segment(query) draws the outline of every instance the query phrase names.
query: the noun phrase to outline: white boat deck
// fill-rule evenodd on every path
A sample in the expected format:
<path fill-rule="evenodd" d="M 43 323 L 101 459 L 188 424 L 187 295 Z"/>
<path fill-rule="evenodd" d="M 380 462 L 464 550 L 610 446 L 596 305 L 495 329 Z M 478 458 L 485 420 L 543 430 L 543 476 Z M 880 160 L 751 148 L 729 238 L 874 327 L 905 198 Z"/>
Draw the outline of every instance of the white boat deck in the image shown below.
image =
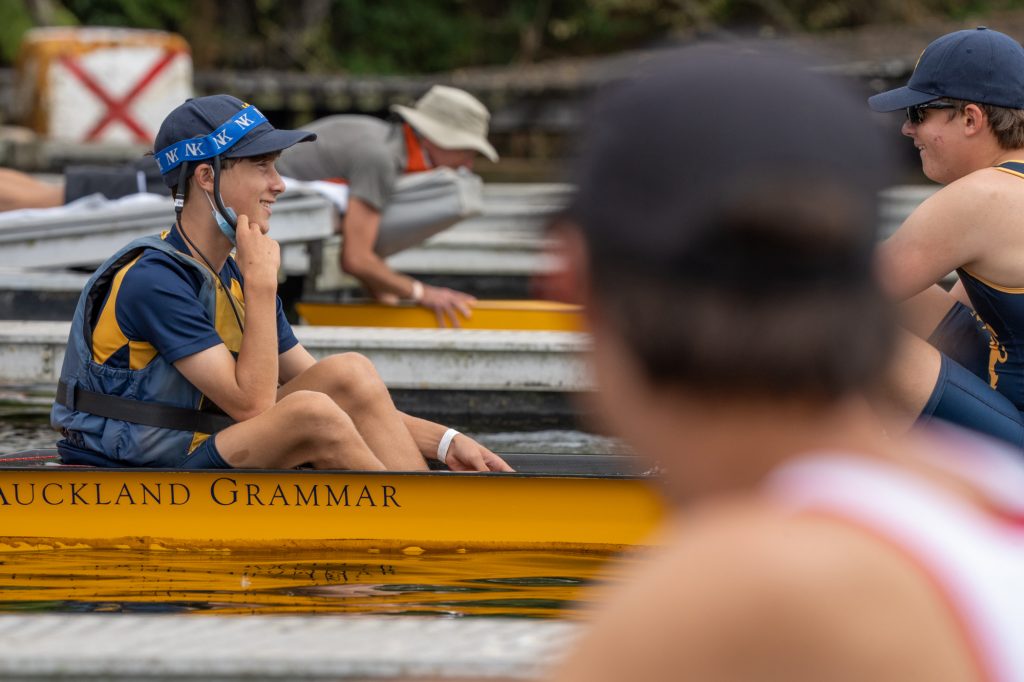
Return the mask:
<path fill-rule="evenodd" d="M 571 332 L 500 331 L 486 330 L 350 328 L 295 326 L 295 332 L 300 342 L 316 357 L 351 351 L 361 352 L 373 361 L 385 382 L 391 389 L 571 392 L 586 390 L 591 386 L 581 355 L 590 345 L 586 334 Z M 55 384 L 59 375 L 70 327 L 68 322 L 2 321 L 0 325 L 0 385 Z"/>
<path fill-rule="evenodd" d="M 572 188 L 558 184 L 485 184 L 483 214 L 465 220 L 419 245 L 389 257 L 387 261 L 394 270 L 421 274 L 530 276 L 551 271 L 553 264 L 544 257 L 543 221 L 566 204 Z M 72 274 L 62 278 L 34 270 L 98 265 L 120 245 L 138 237 L 168 228 L 171 208 L 169 199 L 148 195 L 122 203 L 99 204 L 85 211 L 48 219 L 47 214 L 20 219 L 0 218 L 0 290 L 57 289 L 73 291 L 85 280 Z M 332 230 L 332 209 L 327 200 L 317 195 L 291 193 L 284 195 L 275 208 L 273 235 L 283 245 L 283 268 L 289 274 L 309 273 L 311 261 L 310 244 L 322 242 L 322 270 L 316 280 L 318 288 L 331 289 L 355 285 L 355 281 L 339 272 L 335 266 L 339 242 Z M 879 219 L 882 237 L 890 235 L 916 206 L 936 190 L 937 186 L 900 186 L 883 191 Z"/>
<path fill-rule="evenodd" d="M 388 261 L 394 269 L 425 274 L 495 274 L 528 275 L 546 271 L 550 266 L 542 259 L 544 219 L 566 203 L 570 189 L 564 185 L 498 185 L 485 186 L 483 214 L 467 219 L 421 245 L 391 257 Z M 168 229 L 174 216 L 170 198 L 146 193 L 110 202 L 100 198 L 84 199 L 74 206 L 0 214 L 0 268 L 45 268 L 96 267 L 120 246 L 136 238 Z M 336 244 L 333 228 L 334 208 L 325 197 L 306 191 L 289 191 L 275 205 L 272 236 L 282 244 L 283 269 L 290 274 L 303 274 L 309 270 L 309 244 L 324 240 Z"/>
<path fill-rule="evenodd" d="M 61 615 L 35 614 L 24 616 L 0 616 L 0 678 L 7 680 L 220 680 L 268 681 L 447 678 L 491 678 L 536 679 L 566 651 L 580 632 L 580 624 L 526 619 L 442 619 L 421 617 L 138 615 Z"/>

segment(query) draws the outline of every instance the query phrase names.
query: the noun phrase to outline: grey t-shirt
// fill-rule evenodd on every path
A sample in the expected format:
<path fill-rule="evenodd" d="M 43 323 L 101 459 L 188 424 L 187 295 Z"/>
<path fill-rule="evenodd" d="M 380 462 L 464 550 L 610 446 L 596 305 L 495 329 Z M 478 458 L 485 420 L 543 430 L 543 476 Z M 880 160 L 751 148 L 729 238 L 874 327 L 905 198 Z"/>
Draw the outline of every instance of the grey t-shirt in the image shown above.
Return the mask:
<path fill-rule="evenodd" d="M 283 152 L 277 163 L 277 169 L 281 175 L 305 181 L 335 179 L 343 179 L 348 183 L 350 195 L 358 198 L 380 211 L 386 206 L 397 178 L 404 170 L 406 163 L 406 153 L 401 124 L 361 115 L 336 115 L 317 120 L 302 128 L 319 134 L 316 141 L 294 145 Z"/>

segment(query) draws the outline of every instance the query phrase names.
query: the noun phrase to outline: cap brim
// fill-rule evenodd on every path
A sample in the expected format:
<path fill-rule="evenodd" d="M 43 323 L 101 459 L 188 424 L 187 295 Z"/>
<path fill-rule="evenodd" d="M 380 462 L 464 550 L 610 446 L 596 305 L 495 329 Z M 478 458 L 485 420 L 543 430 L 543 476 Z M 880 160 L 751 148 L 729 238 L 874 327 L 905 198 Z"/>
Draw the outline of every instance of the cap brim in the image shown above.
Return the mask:
<path fill-rule="evenodd" d="M 904 86 L 889 91 L 877 94 L 868 98 L 868 105 L 874 112 L 891 112 L 932 101 L 942 96 L 928 93 Z"/>
<path fill-rule="evenodd" d="M 401 105 L 392 105 L 390 109 L 399 114 L 416 130 L 438 146 L 445 149 L 472 149 L 482 154 L 491 161 L 496 163 L 499 159 L 499 155 L 491 144 L 483 137 L 444 125 L 412 108 Z"/>
<path fill-rule="evenodd" d="M 297 143 L 316 140 L 317 134 L 309 131 L 272 129 L 260 135 L 255 136 L 250 140 L 244 138 L 231 148 L 225 156 L 233 158 L 259 156 L 281 151 L 290 147 Z"/>

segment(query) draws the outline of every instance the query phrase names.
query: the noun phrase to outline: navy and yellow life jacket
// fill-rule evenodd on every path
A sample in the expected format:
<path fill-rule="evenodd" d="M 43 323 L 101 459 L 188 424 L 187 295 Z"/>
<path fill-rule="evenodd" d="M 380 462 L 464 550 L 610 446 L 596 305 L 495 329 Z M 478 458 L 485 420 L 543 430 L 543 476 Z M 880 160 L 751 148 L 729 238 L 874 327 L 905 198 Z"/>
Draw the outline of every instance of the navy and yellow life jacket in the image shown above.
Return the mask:
<path fill-rule="evenodd" d="M 65 436 L 57 447 L 68 460 L 121 466 L 177 467 L 206 436 L 234 423 L 225 414 L 210 411 L 211 403 L 172 365 L 155 352 L 147 354 L 142 362 L 132 362 L 126 367 L 114 367 L 98 362 L 94 355 L 93 333 L 109 294 L 119 284 L 118 275 L 148 249 L 156 249 L 174 258 L 182 265 L 200 274 L 202 283 L 198 297 L 213 319 L 217 319 L 218 287 L 214 274 L 200 263 L 157 236 L 149 236 L 132 242 L 117 252 L 96 270 L 83 289 L 72 323 L 55 402 L 51 412 L 51 424 Z"/>

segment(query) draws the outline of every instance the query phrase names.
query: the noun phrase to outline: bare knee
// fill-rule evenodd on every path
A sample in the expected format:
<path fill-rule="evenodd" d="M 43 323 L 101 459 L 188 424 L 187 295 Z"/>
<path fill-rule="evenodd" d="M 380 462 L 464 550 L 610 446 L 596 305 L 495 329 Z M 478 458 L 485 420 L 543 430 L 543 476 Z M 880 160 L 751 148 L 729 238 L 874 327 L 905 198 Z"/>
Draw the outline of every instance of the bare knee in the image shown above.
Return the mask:
<path fill-rule="evenodd" d="M 336 443 L 340 435 L 355 428 L 347 414 L 326 394 L 316 391 L 300 390 L 285 396 L 278 404 L 287 425 L 297 439 L 307 445 L 330 445 Z"/>
<path fill-rule="evenodd" d="M 356 400 L 371 400 L 382 395 L 387 395 L 387 389 L 372 362 L 365 356 L 359 353 L 351 352 L 331 356 L 321 361 L 325 371 L 337 391 Z"/>
<path fill-rule="evenodd" d="M 298 391 L 283 398 L 279 404 L 290 428 L 296 435 L 296 446 L 302 449 L 303 461 L 317 468 L 358 469 L 384 469 L 382 465 L 369 449 L 349 415 L 335 403 L 329 395 L 315 391 Z"/>

